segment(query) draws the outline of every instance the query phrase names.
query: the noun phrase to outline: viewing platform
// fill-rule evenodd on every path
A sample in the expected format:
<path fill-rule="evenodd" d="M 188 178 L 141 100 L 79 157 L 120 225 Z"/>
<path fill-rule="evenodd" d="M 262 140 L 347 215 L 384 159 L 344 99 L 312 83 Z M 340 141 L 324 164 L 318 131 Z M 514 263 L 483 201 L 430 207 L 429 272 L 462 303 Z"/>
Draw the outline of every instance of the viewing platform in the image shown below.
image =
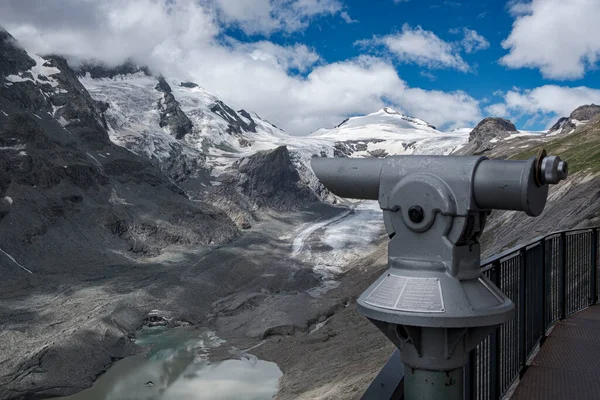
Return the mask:
<path fill-rule="evenodd" d="M 553 399 L 587 400 L 600 398 L 600 305 L 594 305 L 569 317 L 555 325 L 526 370 L 510 400 Z"/>

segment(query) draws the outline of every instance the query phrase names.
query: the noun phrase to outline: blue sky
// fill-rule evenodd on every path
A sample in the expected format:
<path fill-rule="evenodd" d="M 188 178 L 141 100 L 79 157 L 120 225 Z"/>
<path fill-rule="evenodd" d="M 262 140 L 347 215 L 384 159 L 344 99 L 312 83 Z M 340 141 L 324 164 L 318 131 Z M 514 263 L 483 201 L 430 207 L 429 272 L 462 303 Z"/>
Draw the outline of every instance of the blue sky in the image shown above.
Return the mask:
<path fill-rule="evenodd" d="M 412 86 L 430 90 L 454 91 L 459 89 L 486 104 L 502 101 L 499 91 L 504 93 L 515 87 L 525 90 L 551 84 L 573 87 L 583 86 L 593 88 L 600 88 L 600 73 L 597 68 L 587 71 L 582 77 L 568 79 L 545 77 L 537 68 L 509 68 L 498 61 L 509 52 L 501 44 L 510 34 L 514 20 L 509 7 L 515 3 L 498 0 L 478 1 L 464 1 L 410 0 L 406 1 L 382 0 L 352 0 L 344 2 L 344 9 L 354 22 L 344 24 L 336 15 L 316 21 L 301 32 L 279 32 L 270 36 L 271 41 L 282 44 L 304 43 L 316 50 L 325 62 L 336 62 L 359 56 L 365 50 L 355 42 L 376 36 L 384 36 L 401 32 L 404 25 L 432 32 L 443 41 L 450 43 L 460 42 L 463 28 L 475 31 L 489 43 L 489 47 L 469 54 L 461 51 L 461 56 L 473 69 L 466 72 L 451 68 L 432 68 L 414 63 L 393 60 L 394 65 L 400 77 Z M 548 128 L 548 124 L 554 122 L 555 114 L 538 119 L 530 114 L 522 115 L 512 115 L 513 122 L 524 129 L 543 130 Z M 228 29 L 228 34 L 244 41 L 260 40 L 265 35 L 244 33 L 240 28 Z M 484 112 L 484 116 L 495 114 L 490 111 Z"/>
<path fill-rule="evenodd" d="M 492 115 L 509 118 L 521 129 L 542 130 L 581 104 L 600 103 L 600 23 L 600 0 L 512 0 L 508 1 L 416 0 L 107 0 L 100 2 L 89 0 L 3 0 L 0 4 L 0 23 L 32 52 L 62 54 L 73 62 L 91 58 L 115 65 L 130 57 L 172 78 L 192 79 L 236 108 L 252 109 L 294 135 L 303 135 L 319 128 L 333 126 L 348 116 L 371 113 L 386 105 L 431 122 L 443 129 L 475 125 L 483 117 Z"/>

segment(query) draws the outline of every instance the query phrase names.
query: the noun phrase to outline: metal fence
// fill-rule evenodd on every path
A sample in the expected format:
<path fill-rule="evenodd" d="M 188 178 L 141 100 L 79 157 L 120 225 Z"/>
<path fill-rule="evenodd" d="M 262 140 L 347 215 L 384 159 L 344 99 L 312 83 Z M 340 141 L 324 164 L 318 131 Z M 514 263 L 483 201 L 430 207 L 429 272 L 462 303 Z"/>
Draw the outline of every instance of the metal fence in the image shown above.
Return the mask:
<path fill-rule="evenodd" d="M 527 361 L 544 341 L 548 331 L 557 321 L 597 303 L 600 286 L 600 227 L 552 233 L 482 261 L 482 270 L 515 304 L 515 317 L 503 324 L 478 345 L 471 353 L 469 362 L 465 369 L 465 400 L 492 400 L 501 399 L 518 379 L 522 377 L 527 368 Z M 397 349 L 363 396 L 363 400 L 378 399 L 403 399 L 403 368 Z"/>
<path fill-rule="evenodd" d="M 513 384 L 526 372 L 528 359 L 544 341 L 547 332 L 557 321 L 597 303 L 600 275 L 597 271 L 600 267 L 598 254 L 600 246 L 599 227 L 553 233 L 490 258 L 482 262 L 483 271 L 515 304 L 515 316 L 492 333 L 472 351 L 465 373 L 465 400 L 494 400 L 502 398 Z"/>

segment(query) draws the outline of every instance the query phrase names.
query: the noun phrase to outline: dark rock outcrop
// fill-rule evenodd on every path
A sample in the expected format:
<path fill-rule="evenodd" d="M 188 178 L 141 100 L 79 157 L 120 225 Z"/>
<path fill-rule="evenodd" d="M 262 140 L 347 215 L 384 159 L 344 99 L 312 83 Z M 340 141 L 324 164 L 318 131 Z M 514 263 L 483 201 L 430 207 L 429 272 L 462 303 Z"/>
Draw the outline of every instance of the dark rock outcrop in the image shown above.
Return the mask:
<path fill-rule="evenodd" d="M 5 30 L 0 25 L 0 53 L 2 56 L 0 59 L 0 79 L 2 82 L 7 75 L 15 75 L 22 71 L 25 71 L 36 65 L 35 61 L 30 58 L 27 54 L 26 51 L 18 47 L 16 40 Z"/>
<path fill-rule="evenodd" d="M 350 157 L 356 152 L 363 152 L 368 150 L 368 145 L 371 143 L 378 143 L 383 142 L 383 140 L 375 139 L 369 140 L 362 140 L 350 141 L 336 142 L 334 146 L 334 157 Z"/>
<path fill-rule="evenodd" d="M 580 121 L 589 121 L 595 116 L 600 114 L 600 105 L 591 104 L 589 105 L 583 105 L 577 108 L 570 114 L 570 118 Z"/>
<path fill-rule="evenodd" d="M 319 201 L 317 196 L 302 180 L 292 160 L 287 147 L 282 146 L 272 150 L 262 151 L 247 157 L 242 158 L 235 162 L 232 167 L 217 177 L 213 185 L 205 191 L 202 198 L 223 210 L 233 219 L 240 228 L 245 229 L 249 228 L 259 217 L 260 212 L 269 210 L 282 211 L 290 211 L 297 210 Z"/>
<path fill-rule="evenodd" d="M 318 200 L 312 191 L 302 184 L 300 177 L 290 158 L 290 154 L 286 146 L 281 146 L 273 150 L 260 152 L 235 162 L 234 167 L 241 173 L 238 184 L 244 194 L 260 207 L 266 207 L 280 211 L 287 211 L 297 209 Z"/>
<path fill-rule="evenodd" d="M 162 128 L 167 127 L 170 131 L 177 139 L 181 139 L 186 135 L 192 132 L 193 124 L 186 114 L 182 111 L 178 102 L 172 93 L 172 89 L 162 76 L 158 78 L 157 90 L 163 93 L 163 99 L 159 100 L 158 106 L 160 114 L 160 120 L 159 124 Z"/>
<path fill-rule="evenodd" d="M 334 127 L 337 128 L 338 128 L 342 126 L 347 122 L 349 121 L 349 118 L 345 118 L 347 119 L 344 119 L 341 123 Z"/>
<path fill-rule="evenodd" d="M 569 117 L 561 117 L 548 131 L 548 133 L 553 133 L 557 131 L 562 131 L 569 123 Z M 573 128 L 574 130 L 574 125 Z"/>
<path fill-rule="evenodd" d="M 181 82 L 180 85 L 181 87 L 192 88 L 198 87 L 199 85 L 193 82 L 189 82 L 189 81 L 187 82 Z"/>
<path fill-rule="evenodd" d="M 514 124 L 510 121 L 502 118 L 493 117 L 489 117 L 484 119 L 470 132 L 468 144 L 457 153 L 460 154 L 474 154 L 476 155 L 484 153 L 494 147 L 494 142 L 506 138 L 511 135 L 518 132 Z"/>
<path fill-rule="evenodd" d="M 91 61 L 83 62 L 78 66 L 73 69 L 78 76 L 85 76 L 89 73 L 90 77 L 94 79 L 107 78 L 113 78 L 120 75 L 124 75 L 140 73 L 151 77 L 151 73 L 148 67 L 139 65 L 132 60 L 126 60 L 123 64 L 116 66 L 109 66 L 100 62 L 93 62 Z"/>
<path fill-rule="evenodd" d="M 240 110 L 239 114 L 226 104 L 218 99 L 217 102 L 211 107 L 211 111 L 220 116 L 229 124 L 227 131 L 230 134 L 241 134 L 245 132 L 256 132 L 256 125 L 249 113 L 244 110 Z M 244 121 L 240 116 L 241 115 L 249 120 L 249 122 Z"/>
<path fill-rule="evenodd" d="M 381 149 L 374 149 L 376 150 L 369 151 L 369 153 L 372 157 L 379 158 L 385 158 L 388 154 L 385 150 Z"/>

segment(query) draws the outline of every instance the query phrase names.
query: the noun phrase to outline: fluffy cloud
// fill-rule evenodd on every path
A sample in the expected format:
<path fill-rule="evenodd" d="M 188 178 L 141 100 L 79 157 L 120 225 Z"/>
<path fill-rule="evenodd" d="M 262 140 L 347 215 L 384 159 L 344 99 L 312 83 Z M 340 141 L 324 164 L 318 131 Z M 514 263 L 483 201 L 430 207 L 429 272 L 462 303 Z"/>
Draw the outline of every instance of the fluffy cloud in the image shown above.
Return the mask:
<path fill-rule="evenodd" d="M 501 94 L 504 99 L 503 103 L 492 104 L 484 110 L 491 115 L 506 117 L 519 118 L 523 116 L 529 116 L 535 119 L 544 120 L 562 116 L 567 116 L 576 108 L 581 105 L 594 103 L 600 105 L 600 90 L 586 87 L 569 87 L 553 85 L 547 85 L 524 91 L 517 88 Z"/>
<path fill-rule="evenodd" d="M 313 18 L 324 16 L 331 16 L 339 14 L 341 19 L 349 23 L 354 22 L 344 8 L 340 0 L 219 0 L 203 0 L 203 6 L 216 9 L 219 20 L 226 24 L 237 26 L 248 34 L 270 34 L 276 31 L 294 32 L 305 29 Z"/>
<path fill-rule="evenodd" d="M 301 43 L 283 46 L 267 40 L 241 42 L 225 36 L 225 27 L 232 21 L 224 22 L 220 4 L 187 0 L 132 0 L 125 2 L 118 0 L 58 0 L 45 3 L 41 8 L 38 0 L 5 0 L 0 3 L 0 22 L 27 48 L 34 52 L 64 54 L 72 60 L 93 58 L 115 65 L 130 57 L 169 77 L 195 81 L 234 107 L 252 110 L 293 134 L 307 134 L 319 128 L 335 125 L 349 115 L 372 112 L 388 104 L 438 125 L 453 125 L 471 123 L 481 118 L 478 101 L 462 92 L 428 91 L 410 87 L 399 77 L 392 63 L 380 58 L 365 55 L 335 63 L 325 63 L 314 50 Z M 295 10 L 307 18 L 335 13 L 337 1 L 294 0 Z M 279 2 L 258 2 L 251 2 L 256 9 L 248 20 L 264 19 L 264 26 L 270 27 Z M 240 9 L 231 8 L 226 11 L 230 19 L 246 18 Z M 261 7 L 271 7 L 268 14 Z M 237 2 L 227 2 L 233 7 Z"/>
<path fill-rule="evenodd" d="M 255 61 L 270 62 L 273 66 L 286 71 L 295 69 L 303 73 L 319 61 L 320 57 L 314 50 L 310 49 L 304 44 L 298 44 L 287 46 L 282 46 L 269 41 L 261 41 L 248 43 L 230 39 L 229 42 L 237 52 L 245 53 Z"/>
<path fill-rule="evenodd" d="M 413 63 L 433 69 L 451 68 L 466 72 L 470 69 L 467 63 L 462 59 L 455 46 L 441 39 L 432 32 L 424 30 L 419 26 L 413 29 L 408 24 L 404 24 L 401 32 L 358 42 L 356 44 L 363 46 L 376 45 L 382 45 L 388 50 L 401 62 Z"/>
<path fill-rule="evenodd" d="M 486 39 L 475 31 L 467 28 L 450 30 L 453 34 L 463 33 L 463 39 L 456 42 L 448 42 L 441 39 L 431 31 L 424 30 L 419 26 L 413 29 L 408 24 L 404 24 L 401 32 L 371 39 L 359 41 L 355 44 L 362 46 L 384 46 L 399 62 L 414 63 L 432 69 L 456 69 L 460 71 L 467 72 L 471 70 L 470 66 L 464 61 L 460 54 L 462 48 L 467 54 L 488 48 L 489 44 Z"/>
<path fill-rule="evenodd" d="M 539 68 L 544 77 L 556 79 L 573 79 L 583 77 L 587 69 L 594 68 L 600 55 L 600 0 L 581 0 L 575 1 L 553 0 L 534 0 L 529 3 L 518 2 L 511 5 L 510 10 L 515 19 L 511 33 L 502 44 L 505 49 L 509 50 L 508 54 L 501 58 L 501 63 L 511 68 Z"/>

